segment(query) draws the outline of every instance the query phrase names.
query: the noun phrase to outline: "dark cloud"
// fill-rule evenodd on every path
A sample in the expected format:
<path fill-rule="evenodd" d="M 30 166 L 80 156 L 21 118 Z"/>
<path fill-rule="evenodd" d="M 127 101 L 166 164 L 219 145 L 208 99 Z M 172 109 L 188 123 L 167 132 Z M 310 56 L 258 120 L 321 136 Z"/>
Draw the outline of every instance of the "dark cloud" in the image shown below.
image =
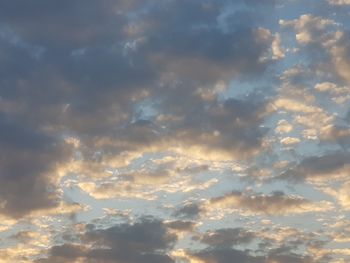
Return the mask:
<path fill-rule="evenodd" d="M 0 188 L 1 212 L 11 216 L 18 217 L 34 210 L 55 207 L 58 203 L 58 194 L 56 190 L 57 178 L 57 171 L 70 157 L 70 152 L 69 148 L 59 141 L 37 130 L 22 125 L 13 120 L 8 116 L 0 114 L 0 144 L 1 150 L 0 167 L 0 176 L 1 184 Z"/>
<path fill-rule="evenodd" d="M 251 232 L 246 230 L 242 228 L 229 228 L 225 229 L 219 229 L 214 231 L 210 231 L 206 232 L 203 236 L 199 237 L 199 241 L 202 243 L 206 244 L 213 247 L 220 247 L 222 248 L 235 246 L 233 245 L 247 244 L 253 241 L 256 236 L 254 232 Z"/>
<path fill-rule="evenodd" d="M 37 44 L 50 47 L 58 47 L 77 48 L 99 44 L 113 43 L 122 34 L 121 30 L 125 20 L 118 13 L 123 12 L 123 1 L 111 1 L 109 0 L 101 2 L 75 0 L 71 1 L 65 0 L 59 2 L 38 0 L 34 3 L 28 3 L 20 1 L 8 1 L 6 0 L 1 2 L 0 21 L 7 24 L 27 41 Z"/>
<path fill-rule="evenodd" d="M 292 181 L 301 182 L 309 178 L 318 178 L 326 180 L 331 178 L 332 175 L 335 179 L 338 175 L 347 174 L 348 172 L 350 161 L 349 154 L 346 152 L 335 152 L 333 153 L 328 153 L 324 155 L 318 156 L 312 156 L 306 157 L 298 164 L 296 166 L 289 169 L 278 177 L 280 179 L 287 179 Z"/>
<path fill-rule="evenodd" d="M 321 211 L 329 209 L 325 204 L 318 205 L 311 202 L 311 201 L 301 197 L 296 196 L 288 195 L 281 191 L 276 191 L 271 194 L 267 195 L 258 193 L 250 192 L 244 192 L 234 191 L 232 192 L 220 197 L 214 198 L 210 200 L 210 205 L 215 207 L 216 206 L 224 208 L 235 208 L 244 209 L 253 213 L 261 213 L 271 215 L 281 215 L 297 213 L 302 213 L 314 211 Z"/>
<path fill-rule="evenodd" d="M 265 258 L 264 257 L 254 256 L 250 255 L 249 251 L 242 251 L 234 249 L 207 249 L 194 254 L 193 256 L 201 260 L 206 263 L 261 263 L 265 262 Z"/>
<path fill-rule="evenodd" d="M 227 156 L 221 158 L 244 158 L 253 154 L 262 148 L 262 140 L 267 131 L 265 128 L 260 127 L 264 119 L 266 110 L 266 103 L 262 98 L 258 99 L 258 95 L 241 100 L 235 99 L 229 99 L 223 102 L 219 101 L 206 102 L 193 95 L 188 96 L 186 100 L 181 99 L 181 87 L 174 92 L 171 101 L 170 97 L 164 103 L 167 107 L 164 113 L 177 116 L 181 120 L 165 123 L 161 122 L 160 124 L 167 129 L 174 139 L 185 146 L 202 147 L 209 155 L 217 153 Z M 178 100 L 183 102 L 177 104 Z"/>
<path fill-rule="evenodd" d="M 267 54 L 272 42 L 272 38 L 268 31 L 261 30 L 250 22 L 256 20 L 257 11 L 250 13 L 251 20 L 240 20 L 242 11 L 233 12 L 225 20 L 221 26 L 218 22 L 218 18 L 226 6 L 224 1 L 170 1 L 156 7 L 141 21 L 151 25 L 142 36 L 146 36 L 145 44 L 139 48 L 143 50 L 149 50 L 150 58 L 162 74 L 162 80 L 189 80 L 202 84 L 209 85 L 220 79 L 227 80 L 240 74 L 245 74 L 253 76 L 262 72 L 271 61 L 260 59 Z M 236 23 L 225 21 L 234 18 L 240 21 Z"/>
<path fill-rule="evenodd" d="M 167 1 L 162 3 L 150 1 L 142 3 L 135 1 L 106 1 L 100 3 L 76 0 L 57 3 L 40 1 L 32 5 L 18 1 L 3 1 L 2 22 L 7 33 L 3 35 L 1 50 L 6 56 L 0 66 L 5 69 L 1 83 L 3 99 L 13 107 L 8 111 L 20 113 L 16 117 L 32 125 L 44 126 L 56 131 L 74 133 L 89 147 L 82 152 L 99 150 L 105 152 L 95 143 L 101 139 L 120 141 L 132 148 L 143 148 L 145 143 L 149 145 L 161 141 L 177 140 L 185 144 L 197 137 L 194 146 L 215 147 L 231 154 L 238 151 L 252 152 L 260 147 L 263 133 L 259 127 L 263 118 L 256 113 L 261 110 L 260 103 L 253 102 L 229 100 L 224 103 L 216 103 L 208 110 L 208 104 L 198 94 L 198 85 L 205 83 L 205 91 L 210 91 L 218 80 L 228 81 L 239 74 L 255 75 L 264 71 L 270 62 L 262 59 L 269 51 L 272 40 L 270 33 L 245 22 L 235 23 L 226 33 L 218 23 L 218 17 L 226 5 L 226 1 Z M 139 129 L 141 122 L 132 123 L 136 105 L 145 98 L 155 103 L 157 112 L 186 118 L 178 126 L 171 123 L 161 123 L 171 131 L 164 136 L 156 135 L 146 125 L 142 129 L 151 134 L 151 141 L 143 138 L 144 133 L 132 135 Z M 126 146 L 122 148 L 110 149 L 111 155 L 130 150 Z M 217 130 L 222 134 L 217 138 L 207 138 Z M 240 123 L 228 125 L 230 118 L 236 118 Z M 122 126 L 127 138 L 119 139 Z M 254 6 L 253 1 L 247 1 L 245 5 Z M 176 82 L 184 83 L 180 86 L 172 87 Z M 253 14 L 259 11 L 252 8 L 249 12 Z M 240 16 L 235 11 L 229 17 Z"/>
<path fill-rule="evenodd" d="M 306 248 L 321 249 L 327 243 L 320 240 L 318 235 L 312 232 L 300 231 L 296 229 L 281 227 L 274 227 L 270 228 L 262 228 L 259 230 L 250 230 L 243 228 L 231 228 L 208 231 L 201 235 L 196 236 L 195 240 L 199 241 L 203 244 L 207 245 L 206 249 L 188 252 L 189 257 L 201 260 L 206 263 L 247 262 L 265 263 L 269 262 L 288 263 L 294 262 L 299 263 L 328 262 L 330 259 L 327 254 L 321 255 L 316 259 L 308 253 L 300 253 L 301 248 Z M 258 248 L 257 250 L 249 243 L 256 243 Z"/>
<path fill-rule="evenodd" d="M 185 221 L 177 220 L 175 221 L 171 221 L 166 223 L 166 225 L 168 228 L 180 231 L 192 231 L 195 226 L 195 222 L 189 221 Z"/>
<path fill-rule="evenodd" d="M 311 257 L 298 254 L 291 251 L 289 247 L 285 247 L 281 249 L 274 249 L 262 256 L 254 255 L 253 251 L 248 250 L 239 250 L 231 248 L 208 248 L 204 250 L 191 254 L 195 258 L 199 259 L 206 263 L 264 263 L 268 262 L 289 263 L 304 263 L 327 262 L 328 258 L 322 258 L 316 261 Z"/>
<path fill-rule="evenodd" d="M 314 258 L 308 255 L 302 255 L 295 253 L 291 251 L 290 247 L 286 246 L 279 247 L 281 248 L 271 250 L 268 254 L 268 257 L 270 261 L 272 261 L 284 263 L 311 263 L 315 262 Z M 327 262 L 326 258 L 322 257 L 316 262 Z"/>
<path fill-rule="evenodd" d="M 344 147 L 344 149 L 346 149 L 350 143 L 350 136 L 349 127 L 345 126 L 338 125 L 334 125 L 328 129 L 322 134 L 320 139 L 324 142 L 337 143 L 342 147 Z"/>
<path fill-rule="evenodd" d="M 118 225 L 105 229 L 97 229 L 92 225 L 88 225 L 86 233 L 80 236 L 82 245 L 66 244 L 55 246 L 51 248 L 49 258 L 39 260 L 36 262 L 70 262 L 80 258 L 84 259 L 87 262 L 103 262 L 134 263 L 138 262 L 167 263 L 171 263 L 175 262 L 170 257 L 166 255 L 167 250 L 172 247 L 176 240 L 176 236 L 169 233 L 166 225 L 161 221 L 149 218 L 144 218 L 138 222 L 131 224 L 124 224 Z"/>
<path fill-rule="evenodd" d="M 174 215 L 179 217 L 186 218 L 195 218 L 199 216 L 199 215 L 203 210 L 203 209 L 199 204 L 195 203 L 188 203 L 179 208 L 174 212 Z"/>

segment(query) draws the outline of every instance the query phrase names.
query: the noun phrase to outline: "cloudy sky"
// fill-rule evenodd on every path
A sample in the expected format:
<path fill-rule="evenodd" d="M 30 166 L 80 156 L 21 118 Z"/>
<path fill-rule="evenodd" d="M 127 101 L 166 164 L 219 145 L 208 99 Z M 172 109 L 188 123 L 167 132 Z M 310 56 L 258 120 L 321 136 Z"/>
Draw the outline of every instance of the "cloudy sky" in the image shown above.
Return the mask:
<path fill-rule="evenodd" d="M 0 262 L 9 263 L 346 263 L 350 260 L 350 0 L 33 0 L 0 0 Z"/>

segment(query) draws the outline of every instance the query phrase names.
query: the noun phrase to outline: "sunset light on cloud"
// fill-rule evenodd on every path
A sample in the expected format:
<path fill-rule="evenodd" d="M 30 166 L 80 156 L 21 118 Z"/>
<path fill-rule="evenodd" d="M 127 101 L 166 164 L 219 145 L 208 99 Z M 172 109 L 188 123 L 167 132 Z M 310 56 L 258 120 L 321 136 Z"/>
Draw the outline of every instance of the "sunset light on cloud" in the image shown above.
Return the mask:
<path fill-rule="evenodd" d="M 0 0 L 0 263 L 312 263 L 350 263 L 350 1 L 344 0 L 24 0 Z"/>

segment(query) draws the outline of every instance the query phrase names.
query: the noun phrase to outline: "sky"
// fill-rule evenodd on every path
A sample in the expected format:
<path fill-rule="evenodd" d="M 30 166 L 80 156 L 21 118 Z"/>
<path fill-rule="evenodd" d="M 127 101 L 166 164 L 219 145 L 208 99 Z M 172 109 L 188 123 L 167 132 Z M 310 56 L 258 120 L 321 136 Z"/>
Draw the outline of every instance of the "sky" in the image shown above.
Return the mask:
<path fill-rule="evenodd" d="M 0 0 L 0 263 L 346 263 L 350 260 L 350 0 L 37 0 L 33 1 Z"/>

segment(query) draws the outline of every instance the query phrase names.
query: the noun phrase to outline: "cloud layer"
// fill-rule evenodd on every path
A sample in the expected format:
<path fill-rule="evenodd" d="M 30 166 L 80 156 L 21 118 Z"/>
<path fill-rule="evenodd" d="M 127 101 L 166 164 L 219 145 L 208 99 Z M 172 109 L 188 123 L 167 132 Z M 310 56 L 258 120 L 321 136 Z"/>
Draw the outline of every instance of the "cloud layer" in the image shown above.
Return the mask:
<path fill-rule="evenodd" d="M 249 0 L 228 1 L 218 0 L 112 0 L 100 1 L 64 0 L 57 2 L 40 0 L 33 3 L 16 0 L 0 2 L 0 262 L 23 262 L 214 263 L 237 262 L 278 263 L 349 262 L 349 210 L 350 196 L 348 192 L 349 180 L 350 111 L 348 106 L 350 91 L 349 1 L 333 0 L 311 1 Z"/>

